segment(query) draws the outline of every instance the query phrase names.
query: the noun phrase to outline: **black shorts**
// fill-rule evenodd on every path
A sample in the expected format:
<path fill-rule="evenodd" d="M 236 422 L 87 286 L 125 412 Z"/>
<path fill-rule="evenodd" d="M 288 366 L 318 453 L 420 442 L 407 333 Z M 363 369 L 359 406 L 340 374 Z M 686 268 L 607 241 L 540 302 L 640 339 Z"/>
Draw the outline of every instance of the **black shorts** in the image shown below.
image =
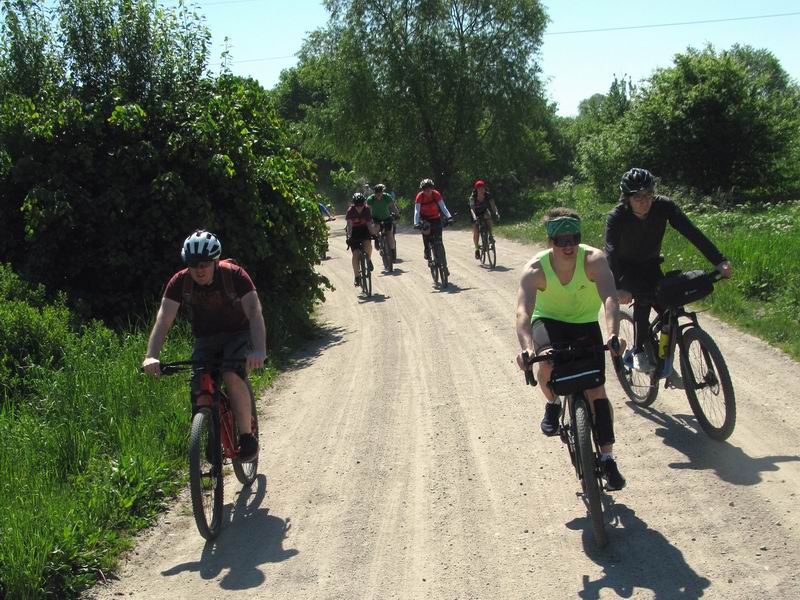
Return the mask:
<path fill-rule="evenodd" d="M 490 206 L 472 206 L 470 213 L 470 221 L 473 225 L 476 221 L 472 216 L 473 211 L 477 218 L 485 218 L 485 215 L 489 212 Z"/>
<path fill-rule="evenodd" d="M 394 224 L 394 219 L 391 217 L 383 220 L 376 221 L 376 223 L 380 225 L 380 229 L 384 231 L 392 231 Z"/>
<path fill-rule="evenodd" d="M 658 284 L 664 277 L 660 264 L 661 260 L 654 260 L 636 264 L 628 263 L 620 264 L 616 278 L 617 289 L 625 290 L 631 293 L 634 298 L 643 296 L 648 299 L 653 300 L 655 295 L 655 291 Z"/>
<path fill-rule="evenodd" d="M 575 324 L 544 318 L 537 318 L 532 324 L 531 328 L 535 354 L 539 355 L 551 348 L 557 349 L 566 345 L 591 347 L 605 345 L 599 322 Z M 600 352 L 593 353 L 597 360 L 597 367 L 604 370 L 605 366 L 605 352 Z"/>
<path fill-rule="evenodd" d="M 366 225 L 353 228 L 348 242 L 350 247 L 351 251 L 360 250 L 362 242 L 371 240 L 372 238 Z"/>
<path fill-rule="evenodd" d="M 198 361 L 211 360 L 235 361 L 242 360 L 241 364 L 231 364 L 223 366 L 219 371 L 224 372 L 235 372 L 243 378 L 247 377 L 244 361 L 252 349 L 252 345 L 249 330 L 239 332 L 219 334 L 195 339 L 192 354 L 192 360 Z M 199 383 L 199 373 L 194 373 L 192 377 L 192 390 L 195 394 L 200 390 Z"/>

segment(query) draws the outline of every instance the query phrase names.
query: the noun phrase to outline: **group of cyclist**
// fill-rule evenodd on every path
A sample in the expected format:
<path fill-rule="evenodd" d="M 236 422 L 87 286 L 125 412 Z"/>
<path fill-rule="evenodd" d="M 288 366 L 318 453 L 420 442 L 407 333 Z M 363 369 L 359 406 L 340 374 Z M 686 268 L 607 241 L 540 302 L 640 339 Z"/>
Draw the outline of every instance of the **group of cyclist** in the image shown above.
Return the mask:
<path fill-rule="evenodd" d="M 634 303 L 633 367 L 639 371 L 650 372 L 654 369 L 645 351 L 648 320 L 658 284 L 664 277 L 661 267 L 661 248 L 667 222 L 693 244 L 726 279 L 731 275 L 731 264 L 671 199 L 655 194 L 655 180 L 647 169 L 633 168 L 621 177 L 619 202 L 607 216 L 604 250 L 581 244 L 581 218 L 574 210 L 563 208 L 551 209 L 544 219 L 548 249 L 535 255 L 524 267 L 519 286 L 516 316 L 516 329 L 521 351 L 516 357 L 520 369 L 528 369 L 524 355 L 540 355 L 565 344 L 587 349 L 587 359 L 596 361 L 597 367 L 604 373 L 604 353 L 593 351 L 605 344 L 597 316 L 600 308 L 604 308 L 607 344 L 613 356 L 620 356 L 625 346 L 616 344 L 619 331 L 619 303 Z M 603 384 L 584 391 L 593 412 L 595 436 L 601 451 L 601 463 L 607 490 L 620 490 L 627 484 L 620 472 L 612 449 L 615 441 L 612 408 Z M 547 386 L 553 366 L 549 360 L 539 363 L 538 378 L 546 384 L 540 387 L 546 398 L 545 413 L 540 425 L 543 435 L 552 436 L 559 434 L 560 401 Z"/>
<path fill-rule="evenodd" d="M 634 167 L 621 177 L 619 203 L 608 215 L 603 250 L 581 243 L 581 218 L 572 208 L 552 208 L 543 220 L 549 248 L 535 255 L 523 268 L 517 296 L 516 329 L 521 351 L 516 358 L 521 369 L 529 368 L 522 354 L 541 355 L 563 344 L 597 349 L 607 343 L 613 356 L 618 356 L 625 348 L 614 343 L 619 333 L 619 303 L 635 303 L 634 369 L 647 372 L 653 369 L 644 350 L 648 319 L 656 286 L 662 278 L 660 251 L 667 223 L 689 240 L 726 278 L 731 276 L 731 264 L 670 198 L 655 194 L 655 180 L 649 171 Z M 253 460 L 258 454 L 258 442 L 251 433 L 249 392 L 244 380 L 250 369 L 262 367 L 266 356 L 266 332 L 261 306 L 253 283 L 246 271 L 232 261 L 221 260 L 222 248 L 215 234 L 199 229 L 185 239 L 180 252 L 186 267 L 174 274 L 166 286 L 142 365 L 144 372 L 158 376 L 161 346 L 182 304 L 187 310 L 195 339 L 192 359 L 223 358 L 223 375 L 240 431 L 239 451 L 241 461 Z M 352 267 L 358 284 L 357 249 L 366 253 L 371 271 L 372 238 L 384 228 L 393 257 L 397 257 L 393 223 L 399 212 L 393 197 L 379 183 L 368 198 L 357 192 L 346 214 L 348 245 L 353 252 Z M 602 384 L 584 392 L 591 405 L 606 486 L 610 490 L 620 490 L 627 484 L 617 465 L 613 447 L 615 440 L 612 405 Z M 414 226 L 428 230 L 423 238 L 425 260 L 431 259 L 429 238 L 442 234 L 442 219 L 453 219 L 432 179 L 422 179 L 415 199 Z M 547 402 L 540 428 L 547 437 L 559 434 L 560 401 L 547 386 L 553 366 L 547 361 L 538 363 L 538 377 Z M 487 192 L 484 180 L 477 180 L 470 198 L 474 241 L 477 249 L 477 219 L 484 219 L 491 228 L 490 208 L 499 219 L 496 205 Z M 605 370 L 604 353 L 590 354 L 601 373 Z M 602 306 L 605 317 L 605 337 L 597 316 Z M 192 394 L 200 394 L 195 380 Z"/>

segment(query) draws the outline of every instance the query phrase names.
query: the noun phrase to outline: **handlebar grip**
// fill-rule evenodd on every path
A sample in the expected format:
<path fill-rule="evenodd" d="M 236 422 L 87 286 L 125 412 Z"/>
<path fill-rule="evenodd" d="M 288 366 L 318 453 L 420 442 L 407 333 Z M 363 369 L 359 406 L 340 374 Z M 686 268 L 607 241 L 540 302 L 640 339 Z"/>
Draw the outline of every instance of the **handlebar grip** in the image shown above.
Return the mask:
<path fill-rule="evenodd" d="M 523 360 L 526 364 L 526 369 L 524 371 L 526 385 L 536 386 L 537 382 L 533 373 L 531 366 L 527 364 L 530 357 L 527 351 L 523 351 L 522 356 Z"/>
<path fill-rule="evenodd" d="M 611 338 L 610 342 L 610 346 L 611 350 L 615 353 L 619 353 L 620 349 L 620 344 L 618 336 L 617 337 L 616 335 Z"/>

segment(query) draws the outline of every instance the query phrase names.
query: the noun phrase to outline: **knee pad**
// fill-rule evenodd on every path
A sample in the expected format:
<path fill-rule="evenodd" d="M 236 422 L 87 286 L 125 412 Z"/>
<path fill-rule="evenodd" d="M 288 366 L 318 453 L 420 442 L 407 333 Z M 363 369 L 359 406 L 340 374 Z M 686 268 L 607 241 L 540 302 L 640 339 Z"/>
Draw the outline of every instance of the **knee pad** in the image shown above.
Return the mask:
<path fill-rule="evenodd" d="M 613 444 L 615 440 L 613 428 L 612 410 L 608 398 L 599 398 L 594 401 L 595 430 L 597 442 L 600 447 L 608 444 Z"/>

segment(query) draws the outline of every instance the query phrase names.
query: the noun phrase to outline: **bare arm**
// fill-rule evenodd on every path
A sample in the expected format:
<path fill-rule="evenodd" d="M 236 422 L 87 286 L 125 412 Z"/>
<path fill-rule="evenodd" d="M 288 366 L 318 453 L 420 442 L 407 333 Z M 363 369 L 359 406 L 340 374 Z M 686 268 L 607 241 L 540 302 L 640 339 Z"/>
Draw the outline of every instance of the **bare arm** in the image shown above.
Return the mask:
<path fill-rule="evenodd" d="M 247 369 L 261 368 L 266 358 L 266 329 L 261 305 L 256 291 L 253 290 L 242 297 L 241 302 L 243 310 L 249 322 L 250 330 L 251 342 L 253 346 L 253 352 L 247 356 Z"/>
<path fill-rule="evenodd" d="M 608 339 L 619 334 L 619 301 L 613 275 L 609 267 L 607 259 L 599 249 L 593 249 L 591 253 L 587 253 L 585 269 L 588 278 L 595 283 L 603 305 Z"/>
<path fill-rule="evenodd" d="M 535 306 L 537 291 L 546 287 L 546 279 L 537 259 L 528 263 L 524 269 L 518 291 L 516 317 L 516 329 L 520 347 L 524 351 L 533 354 L 533 341 L 531 333 L 531 316 Z"/>
<path fill-rule="evenodd" d="M 496 204 L 493 198 L 490 198 L 489 200 L 492 211 L 493 211 L 499 221 L 499 212 L 497 208 Z"/>
<path fill-rule="evenodd" d="M 149 337 L 146 355 L 142 365 L 145 372 L 152 375 L 160 375 L 160 370 L 158 357 L 162 348 L 168 331 L 172 325 L 176 317 L 181 304 L 165 297 L 162 300 L 153 328 Z"/>

